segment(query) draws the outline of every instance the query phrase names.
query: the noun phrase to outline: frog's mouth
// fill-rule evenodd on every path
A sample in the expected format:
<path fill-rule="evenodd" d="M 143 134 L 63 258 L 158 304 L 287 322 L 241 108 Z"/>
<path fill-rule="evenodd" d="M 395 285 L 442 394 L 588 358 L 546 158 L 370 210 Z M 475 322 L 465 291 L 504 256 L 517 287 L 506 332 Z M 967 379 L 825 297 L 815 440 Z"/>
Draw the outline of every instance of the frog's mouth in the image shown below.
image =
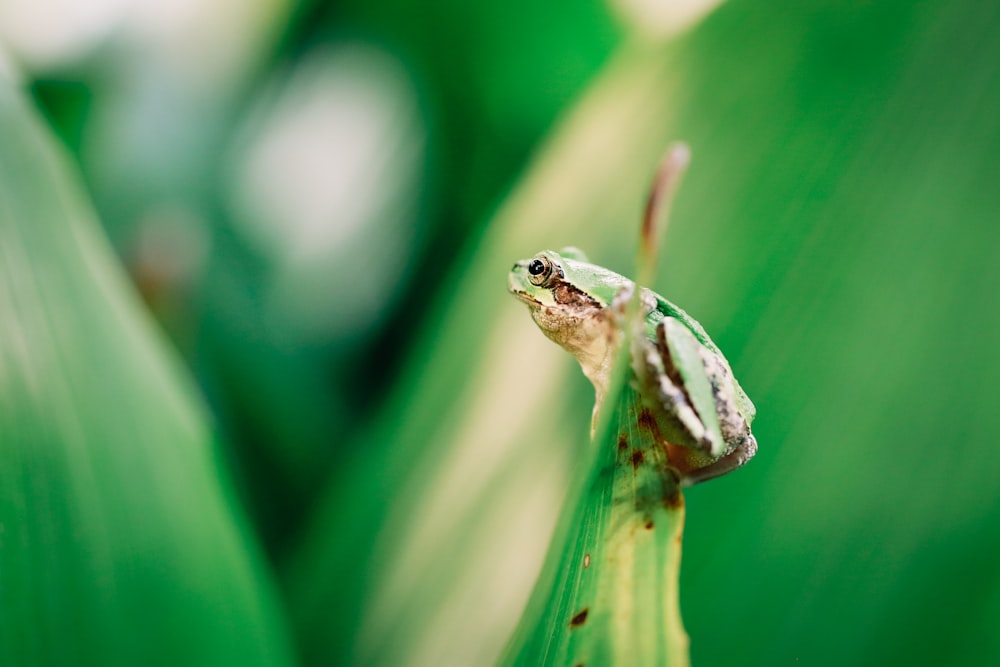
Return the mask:
<path fill-rule="evenodd" d="M 541 307 L 541 302 L 526 292 L 512 288 L 511 293 L 517 298 L 530 306 Z"/>

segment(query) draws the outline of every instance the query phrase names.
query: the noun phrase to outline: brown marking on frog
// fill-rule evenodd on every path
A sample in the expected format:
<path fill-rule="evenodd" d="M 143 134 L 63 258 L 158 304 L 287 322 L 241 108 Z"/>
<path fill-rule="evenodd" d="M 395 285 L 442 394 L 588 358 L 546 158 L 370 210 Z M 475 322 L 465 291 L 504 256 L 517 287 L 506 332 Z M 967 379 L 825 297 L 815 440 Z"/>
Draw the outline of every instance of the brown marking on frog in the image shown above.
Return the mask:
<path fill-rule="evenodd" d="M 571 284 L 560 280 L 551 287 L 554 300 L 561 305 L 567 305 L 577 307 L 599 307 L 600 305 L 595 299 Z"/>

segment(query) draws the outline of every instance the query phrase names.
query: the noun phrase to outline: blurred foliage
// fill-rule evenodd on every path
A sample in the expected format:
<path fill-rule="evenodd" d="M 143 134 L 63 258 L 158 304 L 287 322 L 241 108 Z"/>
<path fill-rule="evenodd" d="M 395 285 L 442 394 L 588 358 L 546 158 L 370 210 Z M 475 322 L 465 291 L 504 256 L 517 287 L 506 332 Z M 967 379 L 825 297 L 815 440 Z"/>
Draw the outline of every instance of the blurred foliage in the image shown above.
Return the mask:
<path fill-rule="evenodd" d="M 101 372 L 117 393 L 87 396 L 86 413 L 135 447 L 107 445 L 99 430 L 81 432 L 102 488 L 43 483 L 45 469 L 83 474 L 69 435 L 43 426 L 83 409 L 63 397 L 55 372 L 31 397 L 53 403 L 51 414 L 22 409 L 23 381 L 2 385 L 4 478 L 33 480 L 31 504 L 4 504 L 0 577 L 32 550 L 67 567 L 86 567 L 75 550 L 96 543 L 113 563 L 135 538 L 157 541 L 156 578 L 88 579 L 97 570 L 51 569 L 81 582 L 42 608 L 56 616 L 28 617 L 41 593 L 4 586 L 3 615 L 60 635 L 59 613 L 95 621 L 79 637 L 129 642 L 125 657 L 156 653 L 158 637 L 95 625 L 144 617 L 133 604 L 141 592 L 152 615 L 183 618 L 210 655 L 249 623 L 270 627 L 259 657 L 283 650 L 264 572 L 224 489 L 230 475 L 284 592 L 287 615 L 304 664 L 484 664 L 494 660 L 515 626 L 540 566 L 589 421 L 590 389 L 564 353 L 545 341 L 503 285 L 511 261 L 547 247 L 577 244 L 599 263 L 627 272 L 644 191 L 660 150 L 674 137 L 690 142 L 695 158 L 677 205 L 658 290 L 696 316 L 721 346 L 758 409 L 759 455 L 745 470 L 690 490 L 680 599 L 695 664 L 987 664 L 1000 658 L 994 627 L 1000 618 L 1000 457 L 992 443 L 992 388 L 998 375 L 1000 252 L 1000 87 L 998 10 L 987 3 L 727 3 L 679 37 L 655 36 L 619 4 L 616 19 L 600 4 L 342 2 L 293 4 L 272 0 L 246 8 L 223 2 L 193 11 L 190 22 L 120 22 L 95 48 L 55 64 L 25 63 L 25 82 L 80 166 L 109 236 L 143 296 L 190 366 L 214 415 L 223 473 L 212 472 L 207 428 L 180 429 L 148 383 L 181 396 L 148 332 L 127 320 L 88 330 L 108 306 L 81 267 L 80 248 L 59 244 L 58 229 L 85 214 L 55 210 L 56 193 L 74 187 L 29 168 L 35 151 L 17 148 L 26 119 L 2 125 L 3 206 L 18 200 L 40 215 L 4 213 L 0 293 L 9 295 L 0 349 L 7 373 L 24 356 L 13 334 L 44 307 L 74 398 Z M 177 601 L 209 607 L 226 586 L 236 587 L 244 620 L 223 628 Z M 314 62 L 333 63 L 326 96 L 295 98 L 296 83 Z M 282 119 L 300 129 L 287 163 L 266 158 Z M 137 529 L 132 514 L 95 509 L 143 491 L 142 510 L 159 519 Z M 44 441 L 55 468 L 20 467 L 23 448 Z M 308 106 L 315 116 L 359 121 L 328 129 L 282 113 Z M 177 499 L 153 491 L 194 479 L 198 488 Z M 340 195 L 334 167 L 365 176 Z M 342 236 L 309 236 L 324 215 Z M 38 543 L 12 525 L 64 536 Z M 24 276 L 54 287 L 28 299 Z M 357 152 L 338 149 L 345 137 L 370 138 Z M 98 512 L 92 520 L 40 506 Z M 371 90 L 336 86 L 369 77 Z M 231 579 L 208 576 L 227 562 Z M 172 551 L 190 537 L 199 551 Z M 185 588 L 194 571 L 204 587 Z M 55 573 L 33 580 L 58 586 Z"/>
<path fill-rule="evenodd" d="M 0 487 L 0 661 L 4 665 L 175 665 L 179 663 L 265 665 L 292 664 L 292 654 L 269 573 L 228 490 L 227 474 L 220 471 L 203 413 L 190 401 L 191 389 L 129 290 L 74 179 L 48 133 L 8 83 L 0 84 L 0 291 L 0 459 L 4 482 Z"/>
<path fill-rule="evenodd" d="M 349 447 L 343 445 L 363 421 L 352 417 L 372 411 L 409 348 L 411 337 L 397 333 L 420 325 L 426 309 L 397 304 L 425 303 L 467 238 L 478 232 L 468 221 L 480 219 L 522 164 L 533 144 L 608 53 L 616 31 L 600 3 L 558 3 L 541 7 L 519 2 L 472 9 L 460 3 L 317 3 L 269 10 L 288 19 L 285 28 L 249 31 L 256 52 L 205 89 L 204 77 L 159 54 L 162 49 L 125 44 L 129 59 L 112 49 L 91 59 L 78 74 L 93 91 L 89 137 L 80 142 L 81 157 L 115 244 L 137 272 L 135 247 L 146 228 L 174 224 L 172 211 L 194 219 L 211 244 L 211 253 L 194 278 L 181 285 L 154 279 L 152 301 L 201 377 L 232 441 L 242 443 L 233 453 L 247 487 L 246 494 L 272 549 L 279 549 L 305 513 L 328 470 Z M 373 294 L 381 320 L 372 327 L 340 313 L 341 329 L 355 325 L 349 336 L 314 333 L 305 342 L 295 323 L 275 317 L 269 301 L 278 281 L 276 262 L 244 235 L 246 206 L 232 200 L 245 145 L 261 133 L 259 107 L 265 115 L 306 59 L 325 50 L 350 48 L 366 44 L 398 63 L 417 88 L 421 127 L 415 140 L 428 144 L 419 182 L 418 216 L 405 255 L 377 256 L 401 231 L 385 216 L 364 221 L 367 231 L 346 256 L 330 257 L 319 289 L 308 292 L 298 310 L 335 310 L 348 294 L 337 286 L 381 264 L 401 269 L 394 286 Z M 77 118 L 64 109 L 80 103 L 61 80 L 43 87 L 63 101 L 52 114 L 64 136 L 75 137 Z M 577 15 L 575 29 L 562 32 L 562 48 L 552 49 L 552 28 L 568 11 Z M 491 25 L 517 26 L 516 40 L 491 29 Z M 389 172 L 382 172 L 365 185 L 374 195 Z M 192 50 L 210 53 L 212 42 L 207 38 Z M 499 100 L 521 100 L 517 109 Z"/>

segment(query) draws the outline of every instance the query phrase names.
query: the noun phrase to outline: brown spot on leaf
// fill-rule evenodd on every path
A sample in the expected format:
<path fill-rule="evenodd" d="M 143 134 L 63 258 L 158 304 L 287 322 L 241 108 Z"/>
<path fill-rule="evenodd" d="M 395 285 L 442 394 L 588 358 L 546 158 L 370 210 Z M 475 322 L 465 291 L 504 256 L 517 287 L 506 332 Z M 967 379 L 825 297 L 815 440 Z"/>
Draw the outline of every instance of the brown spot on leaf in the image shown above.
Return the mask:
<path fill-rule="evenodd" d="M 632 452 L 631 457 L 631 462 L 635 470 L 644 462 L 644 455 L 642 450 L 637 449 Z"/>
<path fill-rule="evenodd" d="M 618 447 L 619 451 L 623 451 L 628 448 L 628 443 L 625 435 L 620 435 L 618 442 Z"/>
<path fill-rule="evenodd" d="M 645 527 L 648 530 L 652 530 L 654 527 L 654 521 L 650 520 L 646 522 Z"/>
<path fill-rule="evenodd" d="M 575 628 L 581 626 L 586 620 L 589 612 L 589 608 L 584 608 L 584 609 L 575 614 L 570 621 L 570 626 Z"/>
<path fill-rule="evenodd" d="M 591 558 L 590 554 L 585 554 L 583 561 L 583 565 L 584 569 L 589 568 L 590 564 Z"/>
<path fill-rule="evenodd" d="M 638 422 L 639 426 L 651 430 L 655 429 L 656 424 L 655 422 L 655 418 L 649 408 L 642 408 L 638 416 Z"/>
<path fill-rule="evenodd" d="M 675 488 L 675 489 L 663 497 L 665 508 L 675 510 L 684 507 L 684 500 L 680 489 Z"/>

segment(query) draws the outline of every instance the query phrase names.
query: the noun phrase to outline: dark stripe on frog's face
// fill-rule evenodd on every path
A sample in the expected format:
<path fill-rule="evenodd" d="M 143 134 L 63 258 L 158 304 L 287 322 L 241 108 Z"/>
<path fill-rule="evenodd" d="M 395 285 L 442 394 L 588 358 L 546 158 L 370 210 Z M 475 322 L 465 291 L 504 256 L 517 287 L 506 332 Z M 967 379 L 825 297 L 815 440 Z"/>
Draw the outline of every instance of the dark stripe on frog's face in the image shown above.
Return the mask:
<path fill-rule="evenodd" d="M 550 288 L 554 301 L 558 304 L 571 307 L 580 308 L 590 307 L 601 308 L 601 304 L 595 299 L 570 283 L 557 279 Z"/>

